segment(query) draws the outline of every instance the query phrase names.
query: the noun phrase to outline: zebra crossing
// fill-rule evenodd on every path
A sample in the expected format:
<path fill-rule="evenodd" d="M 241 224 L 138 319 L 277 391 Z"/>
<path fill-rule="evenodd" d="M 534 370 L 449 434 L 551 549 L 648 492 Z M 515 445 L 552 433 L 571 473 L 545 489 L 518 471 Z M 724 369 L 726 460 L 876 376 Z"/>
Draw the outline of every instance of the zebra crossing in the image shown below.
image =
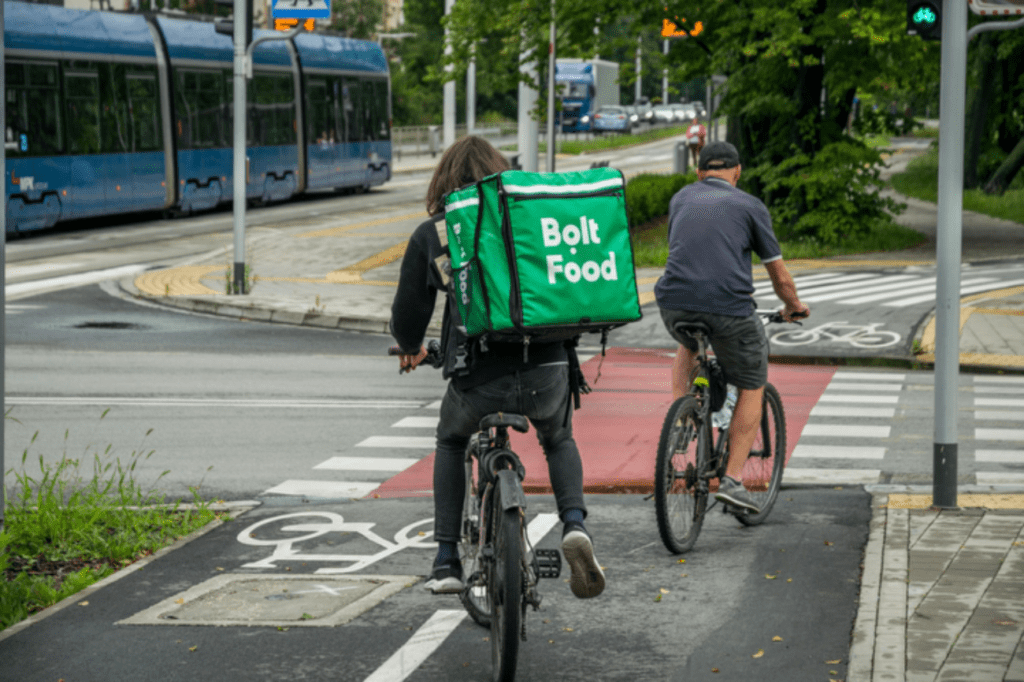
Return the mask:
<path fill-rule="evenodd" d="M 915 305 L 935 302 L 937 279 L 935 274 L 905 272 L 901 274 L 893 274 L 877 272 L 861 272 L 853 273 L 831 272 L 807 275 L 795 275 L 794 280 L 802 302 L 810 305 L 823 302 L 851 306 L 871 303 L 893 308 L 903 308 Z M 967 269 L 962 273 L 960 294 L 964 296 L 1010 287 L 1024 285 L 1024 270 L 1017 268 L 979 272 Z M 758 307 L 765 308 L 777 307 L 782 303 L 775 295 L 770 280 L 756 282 L 754 294 Z"/>
<path fill-rule="evenodd" d="M 930 447 L 933 437 L 931 412 L 934 390 L 930 374 L 909 375 L 900 373 L 837 371 L 808 417 L 785 471 L 784 482 L 794 484 L 873 484 L 886 483 L 931 484 Z M 972 376 L 961 385 L 960 392 L 964 417 L 959 430 L 958 466 L 961 485 L 1002 486 L 1024 484 L 1024 376 Z"/>
<path fill-rule="evenodd" d="M 368 495 L 389 479 L 414 465 L 433 452 L 440 400 L 421 405 L 416 411 L 423 413 L 406 416 L 391 425 L 390 430 L 401 430 L 401 434 L 371 435 L 352 446 L 365 456 L 334 456 L 312 467 L 313 471 L 308 478 L 287 480 L 264 491 L 263 495 L 297 496 L 314 499 L 360 498 Z M 407 435 L 413 431 L 417 435 Z"/>

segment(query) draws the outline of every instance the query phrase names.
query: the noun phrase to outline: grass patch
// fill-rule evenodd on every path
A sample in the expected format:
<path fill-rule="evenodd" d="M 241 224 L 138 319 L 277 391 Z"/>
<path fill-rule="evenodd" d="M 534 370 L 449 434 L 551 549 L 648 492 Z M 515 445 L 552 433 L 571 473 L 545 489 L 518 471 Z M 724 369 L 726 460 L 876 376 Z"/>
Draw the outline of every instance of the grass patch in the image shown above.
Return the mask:
<path fill-rule="evenodd" d="M 826 258 L 844 255 L 902 250 L 919 245 L 926 239 L 921 233 L 888 221 L 877 223 L 864 237 L 846 240 L 840 245 L 828 246 L 812 241 L 780 242 L 784 260 L 820 258 Z M 667 230 L 668 220 L 667 216 L 639 228 L 633 234 L 634 257 L 637 267 L 664 267 L 668 256 Z M 759 263 L 759 259 L 754 254 L 753 263 Z"/>
<path fill-rule="evenodd" d="M 894 175 L 890 180 L 895 190 L 905 195 L 933 203 L 937 202 L 938 168 L 938 150 L 933 148 L 926 153 L 914 159 L 909 163 L 905 172 Z M 965 190 L 963 197 L 963 208 L 994 217 L 1019 222 L 1024 214 L 1024 174 L 1019 173 L 1008 190 L 1001 196 L 985 194 L 981 189 Z"/>
<path fill-rule="evenodd" d="M 5 514 L 5 532 L 0 534 L 0 571 L 5 579 L 0 584 L 0 631 L 80 591 L 117 570 L 152 553 L 214 520 L 215 514 L 198 496 L 198 487 L 192 488 L 194 505 L 164 504 L 154 485 L 145 489 L 135 478 L 136 467 L 154 453 L 136 449 L 122 461 L 109 445 L 104 451 L 87 452 L 83 458 L 70 458 L 65 451 L 56 463 L 48 463 L 39 455 L 39 474 L 29 474 L 29 448 L 22 454 L 20 471 L 15 471 L 18 493 L 9 498 Z M 38 432 L 32 438 L 29 447 L 35 442 Z"/>
<path fill-rule="evenodd" d="M 656 129 L 637 134 L 605 134 L 590 140 L 565 140 L 557 141 L 558 153 L 576 155 L 591 152 L 627 147 L 641 144 L 681 135 L 685 133 L 686 127 L 670 127 Z M 517 145 L 504 145 L 499 148 L 503 151 L 513 152 L 518 149 Z M 538 146 L 538 154 L 544 154 L 547 150 L 546 142 L 540 142 Z"/>

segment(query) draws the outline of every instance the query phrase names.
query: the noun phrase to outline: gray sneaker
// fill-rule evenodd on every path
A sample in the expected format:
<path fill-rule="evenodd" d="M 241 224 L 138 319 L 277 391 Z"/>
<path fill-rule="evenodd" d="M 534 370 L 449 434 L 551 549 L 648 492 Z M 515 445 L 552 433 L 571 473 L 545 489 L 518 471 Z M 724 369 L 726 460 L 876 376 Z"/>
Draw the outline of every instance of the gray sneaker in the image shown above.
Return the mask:
<path fill-rule="evenodd" d="M 570 587 L 575 597 L 583 599 L 596 597 L 603 592 L 605 585 L 605 576 L 603 570 L 596 560 L 591 539 L 583 527 L 577 523 L 569 523 L 563 528 L 562 551 L 571 569 Z"/>
<path fill-rule="evenodd" d="M 726 476 L 720 479 L 719 487 L 715 496 L 717 500 L 749 511 L 756 514 L 761 511 L 760 507 L 753 499 L 743 485 L 731 478 Z"/>

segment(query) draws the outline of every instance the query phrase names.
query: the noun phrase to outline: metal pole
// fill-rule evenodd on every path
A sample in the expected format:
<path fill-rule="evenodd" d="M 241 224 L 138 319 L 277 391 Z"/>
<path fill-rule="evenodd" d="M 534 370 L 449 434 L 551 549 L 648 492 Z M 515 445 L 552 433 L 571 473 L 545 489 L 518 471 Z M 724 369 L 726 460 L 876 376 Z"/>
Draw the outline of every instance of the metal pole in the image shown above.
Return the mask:
<path fill-rule="evenodd" d="M 641 96 L 642 88 L 642 78 L 641 74 L 642 64 L 641 60 L 642 54 L 642 37 L 638 35 L 636 55 L 636 78 L 634 100 L 634 104 L 638 103 Z"/>
<path fill-rule="evenodd" d="M 669 83 L 667 61 L 669 50 L 669 40 L 665 39 L 663 42 L 663 51 L 665 56 L 666 64 L 665 68 L 663 69 L 662 88 L 662 103 L 667 105 L 668 101 L 668 81 Z"/>
<path fill-rule="evenodd" d="M 960 294 L 963 182 L 963 155 L 965 132 L 966 48 L 967 4 L 959 0 L 944 0 L 941 42 L 940 115 L 938 195 L 935 390 L 933 468 L 933 504 L 940 508 L 955 508 L 957 504 L 958 427 L 958 405 Z"/>
<path fill-rule="evenodd" d="M 6 403 L 5 398 L 5 370 L 6 326 L 5 322 L 6 310 L 0 317 L 0 407 L 3 411 L 0 415 L 0 532 L 4 532 L 5 526 L 6 493 L 5 462 L 3 444 L 5 440 Z M 3 192 L 5 205 L 0 213 L 0 263 L 4 272 L 6 268 L 6 192 Z M 6 69 L 4 40 L 0 40 L 0 93 L 6 93 L 5 73 Z M 6 184 L 6 146 L 0 150 L 0 180 Z M 6 94 L 0 98 L 0 122 L 6 122 Z M 4 34 L 5 24 L 4 3 L 0 1 L 0 35 Z M 0 282 L 0 299 L 6 302 L 5 277 Z"/>
<path fill-rule="evenodd" d="M 456 86 L 454 80 L 448 80 L 444 83 L 443 112 L 443 142 L 445 150 L 454 143 L 456 135 Z M 445 47 L 444 51 L 446 58 L 450 57 L 453 50 L 448 28 L 445 28 Z M 445 0 L 445 12 L 446 16 L 450 15 L 455 0 Z M 446 73 L 450 74 L 454 69 L 454 65 L 449 63 L 445 67 Z"/>
<path fill-rule="evenodd" d="M 556 11 L 555 0 L 551 0 L 551 18 L 549 36 L 548 85 L 547 125 L 546 170 L 550 173 L 555 172 L 555 136 L 556 132 L 555 119 L 555 79 L 556 57 Z"/>
<path fill-rule="evenodd" d="M 473 134 L 476 128 L 475 116 L 476 102 L 476 76 L 475 53 L 475 45 L 472 47 L 470 60 L 467 68 L 466 85 L 466 116 L 467 134 Z"/>
<path fill-rule="evenodd" d="M 533 115 L 539 98 L 538 90 L 531 84 L 536 82 L 537 76 L 536 60 L 532 50 L 528 50 L 520 55 L 520 71 L 528 78 L 528 83 L 519 82 L 518 93 L 518 149 L 520 165 L 523 171 L 538 172 L 538 139 L 539 129 L 538 122 Z"/>
<path fill-rule="evenodd" d="M 234 45 L 233 76 L 233 213 L 234 260 L 232 294 L 246 294 L 245 267 L 245 222 L 247 187 L 248 183 L 246 157 L 247 120 L 246 77 L 246 3 L 250 0 L 235 0 L 233 13 Z"/>

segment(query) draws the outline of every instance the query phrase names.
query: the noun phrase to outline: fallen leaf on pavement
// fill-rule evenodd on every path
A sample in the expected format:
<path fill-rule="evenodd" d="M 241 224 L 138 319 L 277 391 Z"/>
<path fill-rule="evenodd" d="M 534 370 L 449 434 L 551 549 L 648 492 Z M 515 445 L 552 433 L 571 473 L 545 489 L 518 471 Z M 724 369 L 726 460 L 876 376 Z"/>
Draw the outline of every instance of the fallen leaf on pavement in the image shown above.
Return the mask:
<path fill-rule="evenodd" d="M 827 546 L 833 546 L 834 544 L 833 542 L 826 540 L 825 539 L 824 544 Z"/>
<path fill-rule="evenodd" d="M 89 602 L 87 601 L 83 601 L 78 603 L 79 606 L 84 606 L 82 607 L 89 605 Z"/>
<path fill-rule="evenodd" d="M 752 658 L 756 658 L 754 659 L 760 658 L 764 656 L 764 651 L 763 649 L 759 649 L 756 653 L 752 655 Z"/>
<path fill-rule="evenodd" d="M 774 636 L 772 639 L 773 642 L 779 642 L 784 641 L 782 637 L 780 636 Z"/>
<path fill-rule="evenodd" d="M 686 563 L 686 559 L 684 558 L 682 558 L 677 561 L 677 563 L 683 564 L 681 563 Z"/>
<path fill-rule="evenodd" d="M 653 601 L 655 602 L 659 602 L 662 600 L 662 596 L 663 595 L 659 594 L 655 596 Z"/>
<path fill-rule="evenodd" d="M 777 575 L 769 574 L 765 574 L 765 578 L 769 580 L 773 580 L 777 578 Z"/>
<path fill-rule="evenodd" d="M 841 663 L 841 659 L 836 659 L 838 660 L 829 660 L 825 661 L 826 664 L 831 665 L 836 665 L 840 663 Z"/>
<path fill-rule="evenodd" d="M 664 588 L 660 588 L 660 592 L 663 594 L 667 594 L 670 593 L 670 590 Z"/>
<path fill-rule="evenodd" d="M 711 671 L 713 673 L 718 673 L 720 672 L 718 668 L 712 668 Z"/>
<path fill-rule="evenodd" d="M 180 598 L 174 602 L 177 604 L 184 604 L 185 602 L 184 598 Z"/>
<path fill-rule="evenodd" d="M 193 646 L 189 648 L 190 653 L 191 652 L 195 652 L 196 651 L 198 647 L 197 646 Z"/>

